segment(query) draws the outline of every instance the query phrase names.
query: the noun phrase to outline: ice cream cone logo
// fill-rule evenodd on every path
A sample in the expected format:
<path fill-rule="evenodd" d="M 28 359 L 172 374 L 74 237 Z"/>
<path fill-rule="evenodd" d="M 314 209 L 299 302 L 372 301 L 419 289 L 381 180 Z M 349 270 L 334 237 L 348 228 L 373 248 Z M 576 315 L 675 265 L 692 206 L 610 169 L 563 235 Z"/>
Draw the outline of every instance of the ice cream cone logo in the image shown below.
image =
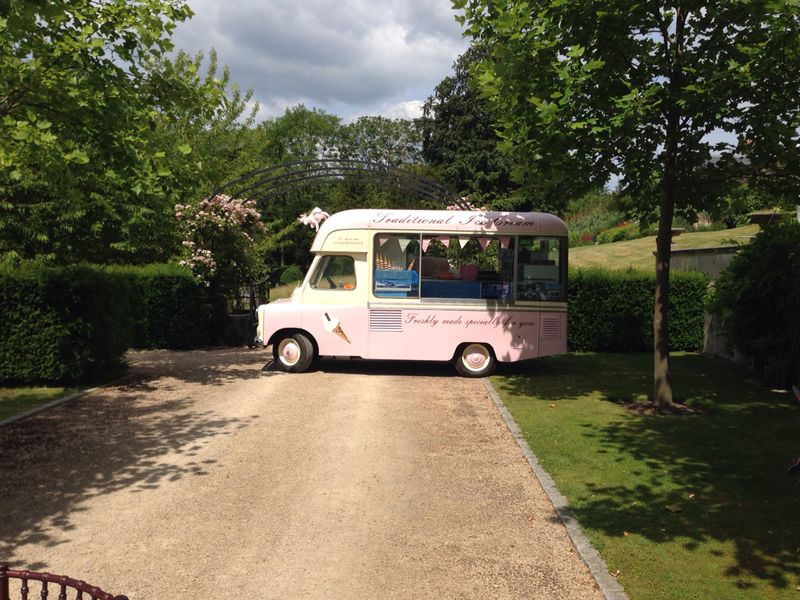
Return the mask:
<path fill-rule="evenodd" d="M 331 318 L 327 312 L 324 314 L 323 325 L 327 331 L 335 334 L 349 344 L 351 343 L 349 339 L 341 327 L 339 319 L 335 318 Z"/>

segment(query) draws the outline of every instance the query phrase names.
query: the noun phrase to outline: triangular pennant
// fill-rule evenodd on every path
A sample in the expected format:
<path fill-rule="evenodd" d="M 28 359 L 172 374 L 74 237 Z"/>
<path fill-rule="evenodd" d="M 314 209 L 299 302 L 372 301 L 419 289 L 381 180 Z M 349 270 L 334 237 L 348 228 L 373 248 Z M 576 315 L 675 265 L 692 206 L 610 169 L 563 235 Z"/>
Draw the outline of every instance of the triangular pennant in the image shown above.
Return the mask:
<path fill-rule="evenodd" d="M 500 243 L 502 248 L 508 248 L 510 243 L 511 236 L 501 236 L 500 239 Z"/>
<path fill-rule="evenodd" d="M 405 252 L 406 248 L 407 248 L 411 241 L 410 239 L 406 238 L 401 238 L 398 240 L 402 252 Z"/>
<path fill-rule="evenodd" d="M 457 238 L 459 241 L 462 250 L 469 241 L 469 238 Z"/>
<path fill-rule="evenodd" d="M 492 239 L 488 238 L 479 238 L 479 242 L 481 247 L 484 252 L 487 248 Z"/>
<path fill-rule="evenodd" d="M 388 241 L 389 237 L 388 235 L 380 235 L 379 234 L 378 239 L 379 246 L 382 246 Z"/>
<path fill-rule="evenodd" d="M 423 238 L 422 243 L 422 249 L 423 253 L 427 252 L 427 250 L 431 241 L 431 238 Z"/>
<path fill-rule="evenodd" d="M 450 237 L 448 236 L 442 236 L 437 238 L 437 240 L 441 242 L 445 247 L 449 247 Z"/>

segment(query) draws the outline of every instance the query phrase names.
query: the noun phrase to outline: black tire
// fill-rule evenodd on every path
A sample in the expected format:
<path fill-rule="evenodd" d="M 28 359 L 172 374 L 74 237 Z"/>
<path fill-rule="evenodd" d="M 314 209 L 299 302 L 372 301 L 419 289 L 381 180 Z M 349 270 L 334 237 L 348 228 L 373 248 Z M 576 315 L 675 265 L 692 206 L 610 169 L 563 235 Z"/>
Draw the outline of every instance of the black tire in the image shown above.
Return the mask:
<path fill-rule="evenodd" d="M 469 343 L 463 345 L 459 348 L 453 361 L 455 369 L 459 375 L 466 377 L 484 377 L 489 375 L 495 370 L 496 362 L 492 349 L 487 345 L 480 343 Z"/>
<path fill-rule="evenodd" d="M 312 364 L 314 359 L 314 346 L 310 339 L 303 333 L 294 333 L 296 334 L 282 336 L 275 340 L 273 347 L 273 356 L 276 367 L 281 371 L 297 373 L 307 371 Z"/>

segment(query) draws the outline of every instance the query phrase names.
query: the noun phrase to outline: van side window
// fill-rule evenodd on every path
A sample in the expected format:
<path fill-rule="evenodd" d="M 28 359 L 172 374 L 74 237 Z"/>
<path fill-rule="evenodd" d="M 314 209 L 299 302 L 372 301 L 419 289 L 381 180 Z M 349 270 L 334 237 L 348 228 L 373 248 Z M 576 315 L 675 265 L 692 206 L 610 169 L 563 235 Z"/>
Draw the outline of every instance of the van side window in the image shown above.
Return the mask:
<path fill-rule="evenodd" d="M 565 277 L 566 273 L 566 255 L 567 249 L 566 238 L 552 237 L 520 237 L 517 271 L 517 300 L 547 301 L 562 301 L 566 299 Z"/>
<path fill-rule="evenodd" d="M 376 297 L 419 297 L 419 282 L 420 252 L 419 235 L 378 233 L 374 239 L 374 288 L 373 292 Z"/>
<path fill-rule="evenodd" d="M 323 256 L 309 284 L 313 289 L 328 290 L 344 290 L 348 291 L 356 288 L 356 281 L 354 260 L 351 256 L 335 255 Z"/>

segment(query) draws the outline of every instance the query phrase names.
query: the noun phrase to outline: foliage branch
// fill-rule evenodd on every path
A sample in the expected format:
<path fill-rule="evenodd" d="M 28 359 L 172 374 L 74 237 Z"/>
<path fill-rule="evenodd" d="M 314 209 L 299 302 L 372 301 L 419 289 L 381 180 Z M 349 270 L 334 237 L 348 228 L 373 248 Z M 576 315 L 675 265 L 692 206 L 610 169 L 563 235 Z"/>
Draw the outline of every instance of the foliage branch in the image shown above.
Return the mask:
<path fill-rule="evenodd" d="M 787 198 L 800 190 L 800 80 L 786 74 L 800 71 L 800 4 L 795 0 L 724 1 L 709 8 L 694 3 L 630 2 L 619 0 L 568 2 L 561 0 L 452 0 L 468 35 L 491 51 L 476 72 L 477 80 L 498 114 L 501 145 L 515 159 L 515 176 L 526 189 L 536 189 L 543 179 L 547 185 L 543 198 L 573 197 L 593 186 L 604 185 L 613 174 L 619 177 L 621 189 L 637 203 L 641 217 L 658 219 L 656 296 L 654 306 L 654 398 L 662 405 L 672 404 L 668 327 L 670 242 L 674 211 L 693 212 L 745 178 L 756 184 L 768 185 Z"/>

